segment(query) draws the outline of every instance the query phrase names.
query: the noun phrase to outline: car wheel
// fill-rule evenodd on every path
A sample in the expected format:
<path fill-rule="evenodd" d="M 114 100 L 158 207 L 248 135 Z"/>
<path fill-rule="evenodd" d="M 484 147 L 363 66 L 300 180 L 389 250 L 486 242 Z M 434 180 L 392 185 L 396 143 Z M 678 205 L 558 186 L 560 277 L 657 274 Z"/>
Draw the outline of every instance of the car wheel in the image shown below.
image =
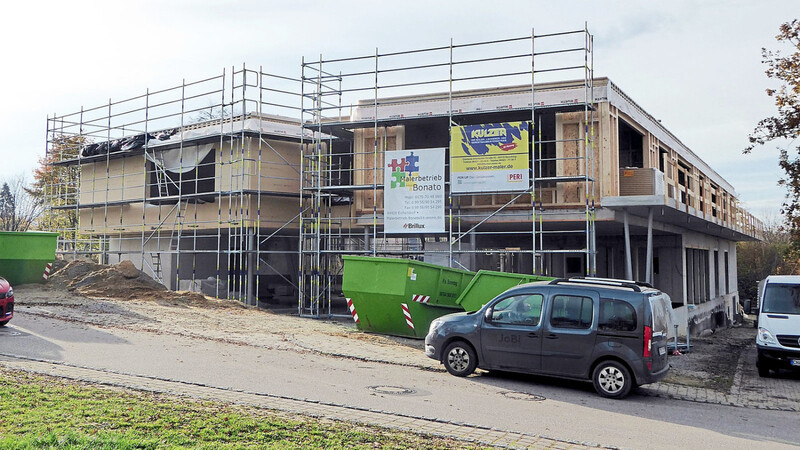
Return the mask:
<path fill-rule="evenodd" d="M 595 390 L 603 397 L 620 399 L 628 395 L 633 387 L 633 380 L 629 370 L 621 363 L 614 361 L 603 361 L 595 368 L 592 378 Z"/>
<path fill-rule="evenodd" d="M 467 376 L 474 372 L 477 365 L 477 357 L 474 351 L 470 345 L 463 341 L 457 341 L 448 345 L 445 350 L 443 360 L 445 367 L 450 374 L 461 377 Z"/>

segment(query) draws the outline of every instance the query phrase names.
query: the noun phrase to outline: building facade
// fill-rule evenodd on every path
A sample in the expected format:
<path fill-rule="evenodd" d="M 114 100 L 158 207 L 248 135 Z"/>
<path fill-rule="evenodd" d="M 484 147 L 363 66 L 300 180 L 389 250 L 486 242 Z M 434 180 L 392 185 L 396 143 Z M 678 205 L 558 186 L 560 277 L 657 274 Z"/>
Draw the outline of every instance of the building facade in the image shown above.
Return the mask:
<path fill-rule="evenodd" d="M 97 134 L 86 133 L 87 122 L 56 116 L 49 123 L 51 149 L 65 133 L 80 137 L 80 155 L 54 159 L 53 167 L 78 169 L 72 186 L 51 185 L 53 211 L 74 211 L 77 218 L 73 242 L 65 241 L 62 254 L 97 254 L 108 263 L 128 259 L 172 289 L 196 289 L 221 298 L 237 298 L 252 304 L 275 304 L 293 297 L 300 314 L 316 317 L 334 314 L 343 304 L 340 286 L 343 254 L 404 257 L 473 270 L 486 269 L 564 277 L 586 275 L 647 281 L 670 295 L 684 334 L 727 324 L 737 311 L 736 242 L 760 238 L 761 223 L 739 206 L 734 188 L 609 79 L 593 77 L 591 34 L 581 31 L 482 43 L 302 63 L 302 77 L 279 89 L 265 82 L 265 73 L 233 72 L 229 95 L 224 75 L 219 117 L 186 124 L 185 87 L 169 128 L 151 128 L 147 118 L 140 127 L 102 126 Z M 415 182 L 428 178 L 410 170 L 422 154 L 436 157 L 440 191 L 428 196 L 397 197 L 387 182 L 401 166 Z M 399 214 L 417 218 L 422 208 L 432 211 L 433 228 L 395 228 L 391 221 Z M 472 143 L 488 142 L 502 134 L 514 140 L 473 153 Z M 264 113 L 278 104 L 285 117 Z M 508 62 L 498 72 L 495 61 L 517 61 L 519 68 Z M 116 139 L 101 139 L 112 130 L 120 133 Z M 365 69 L 336 66 L 362 63 Z M 98 122 L 117 116 L 108 111 Z M 555 55 L 567 58 L 553 62 L 546 58 Z M 522 50 L 504 48 L 516 42 Z M 289 95 L 280 102 L 274 96 Z"/>

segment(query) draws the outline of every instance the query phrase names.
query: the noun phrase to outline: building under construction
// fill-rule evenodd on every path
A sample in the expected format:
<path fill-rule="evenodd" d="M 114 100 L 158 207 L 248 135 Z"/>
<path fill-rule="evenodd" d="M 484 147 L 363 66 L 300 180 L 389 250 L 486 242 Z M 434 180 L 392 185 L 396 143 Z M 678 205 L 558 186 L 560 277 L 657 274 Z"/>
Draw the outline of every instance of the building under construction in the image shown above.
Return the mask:
<path fill-rule="evenodd" d="M 735 241 L 758 239 L 761 224 L 738 205 L 734 188 L 609 80 L 593 74 L 592 35 L 586 30 L 538 35 L 533 32 L 526 37 L 445 46 L 303 62 L 295 76 L 274 75 L 247 68 L 225 71 L 219 76 L 48 119 L 48 159 L 53 175 L 47 188 L 50 226 L 62 234 L 59 252 L 66 256 L 92 255 L 109 264 L 126 258 L 172 289 L 189 289 L 259 305 L 293 304 L 303 316 L 327 317 L 341 310 L 342 254 L 411 258 L 453 267 L 563 276 L 590 275 L 648 281 L 669 294 L 678 313 L 695 329 L 721 324 L 733 316 L 737 299 Z"/>

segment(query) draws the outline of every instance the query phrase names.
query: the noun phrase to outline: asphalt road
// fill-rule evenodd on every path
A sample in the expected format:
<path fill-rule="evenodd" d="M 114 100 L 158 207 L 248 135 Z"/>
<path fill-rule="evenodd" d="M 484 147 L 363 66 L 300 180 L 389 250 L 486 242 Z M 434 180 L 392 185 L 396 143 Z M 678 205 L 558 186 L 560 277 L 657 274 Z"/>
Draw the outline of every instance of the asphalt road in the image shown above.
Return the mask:
<path fill-rule="evenodd" d="M 503 375 L 477 375 L 462 379 L 443 372 L 434 372 L 390 364 L 366 362 L 289 350 L 274 350 L 201 339 L 111 328 L 101 328 L 26 314 L 24 310 L 18 310 L 9 326 L 0 330 L 0 353 L 62 362 L 91 368 L 205 384 L 212 386 L 335 403 L 427 417 L 437 417 L 467 423 L 603 445 L 636 448 L 764 448 L 800 445 L 800 418 L 797 413 L 732 407 L 632 395 L 626 400 L 618 401 L 599 398 L 587 384 L 554 380 L 540 377 Z"/>

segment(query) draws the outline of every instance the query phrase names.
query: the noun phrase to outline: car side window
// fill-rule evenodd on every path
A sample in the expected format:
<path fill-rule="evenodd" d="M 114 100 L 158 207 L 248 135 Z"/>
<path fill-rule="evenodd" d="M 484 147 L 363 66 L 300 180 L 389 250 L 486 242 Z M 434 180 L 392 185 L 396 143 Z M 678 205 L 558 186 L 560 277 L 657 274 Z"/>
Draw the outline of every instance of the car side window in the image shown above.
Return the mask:
<path fill-rule="evenodd" d="M 587 297 L 567 295 L 556 295 L 553 299 L 552 306 L 553 304 L 550 320 L 551 327 L 577 329 L 587 329 L 591 327 L 593 315 L 592 299 Z"/>
<path fill-rule="evenodd" d="M 523 325 L 534 326 L 538 325 L 540 320 L 543 300 L 542 294 L 525 294 L 508 297 L 495 304 L 492 311 L 492 323 L 497 324 Z"/>
<path fill-rule="evenodd" d="M 614 299 L 600 298 L 600 308 L 598 329 L 602 331 L 635 331 L 637 326 L 637 321 L 635 309 L 629 303 Z"/>

